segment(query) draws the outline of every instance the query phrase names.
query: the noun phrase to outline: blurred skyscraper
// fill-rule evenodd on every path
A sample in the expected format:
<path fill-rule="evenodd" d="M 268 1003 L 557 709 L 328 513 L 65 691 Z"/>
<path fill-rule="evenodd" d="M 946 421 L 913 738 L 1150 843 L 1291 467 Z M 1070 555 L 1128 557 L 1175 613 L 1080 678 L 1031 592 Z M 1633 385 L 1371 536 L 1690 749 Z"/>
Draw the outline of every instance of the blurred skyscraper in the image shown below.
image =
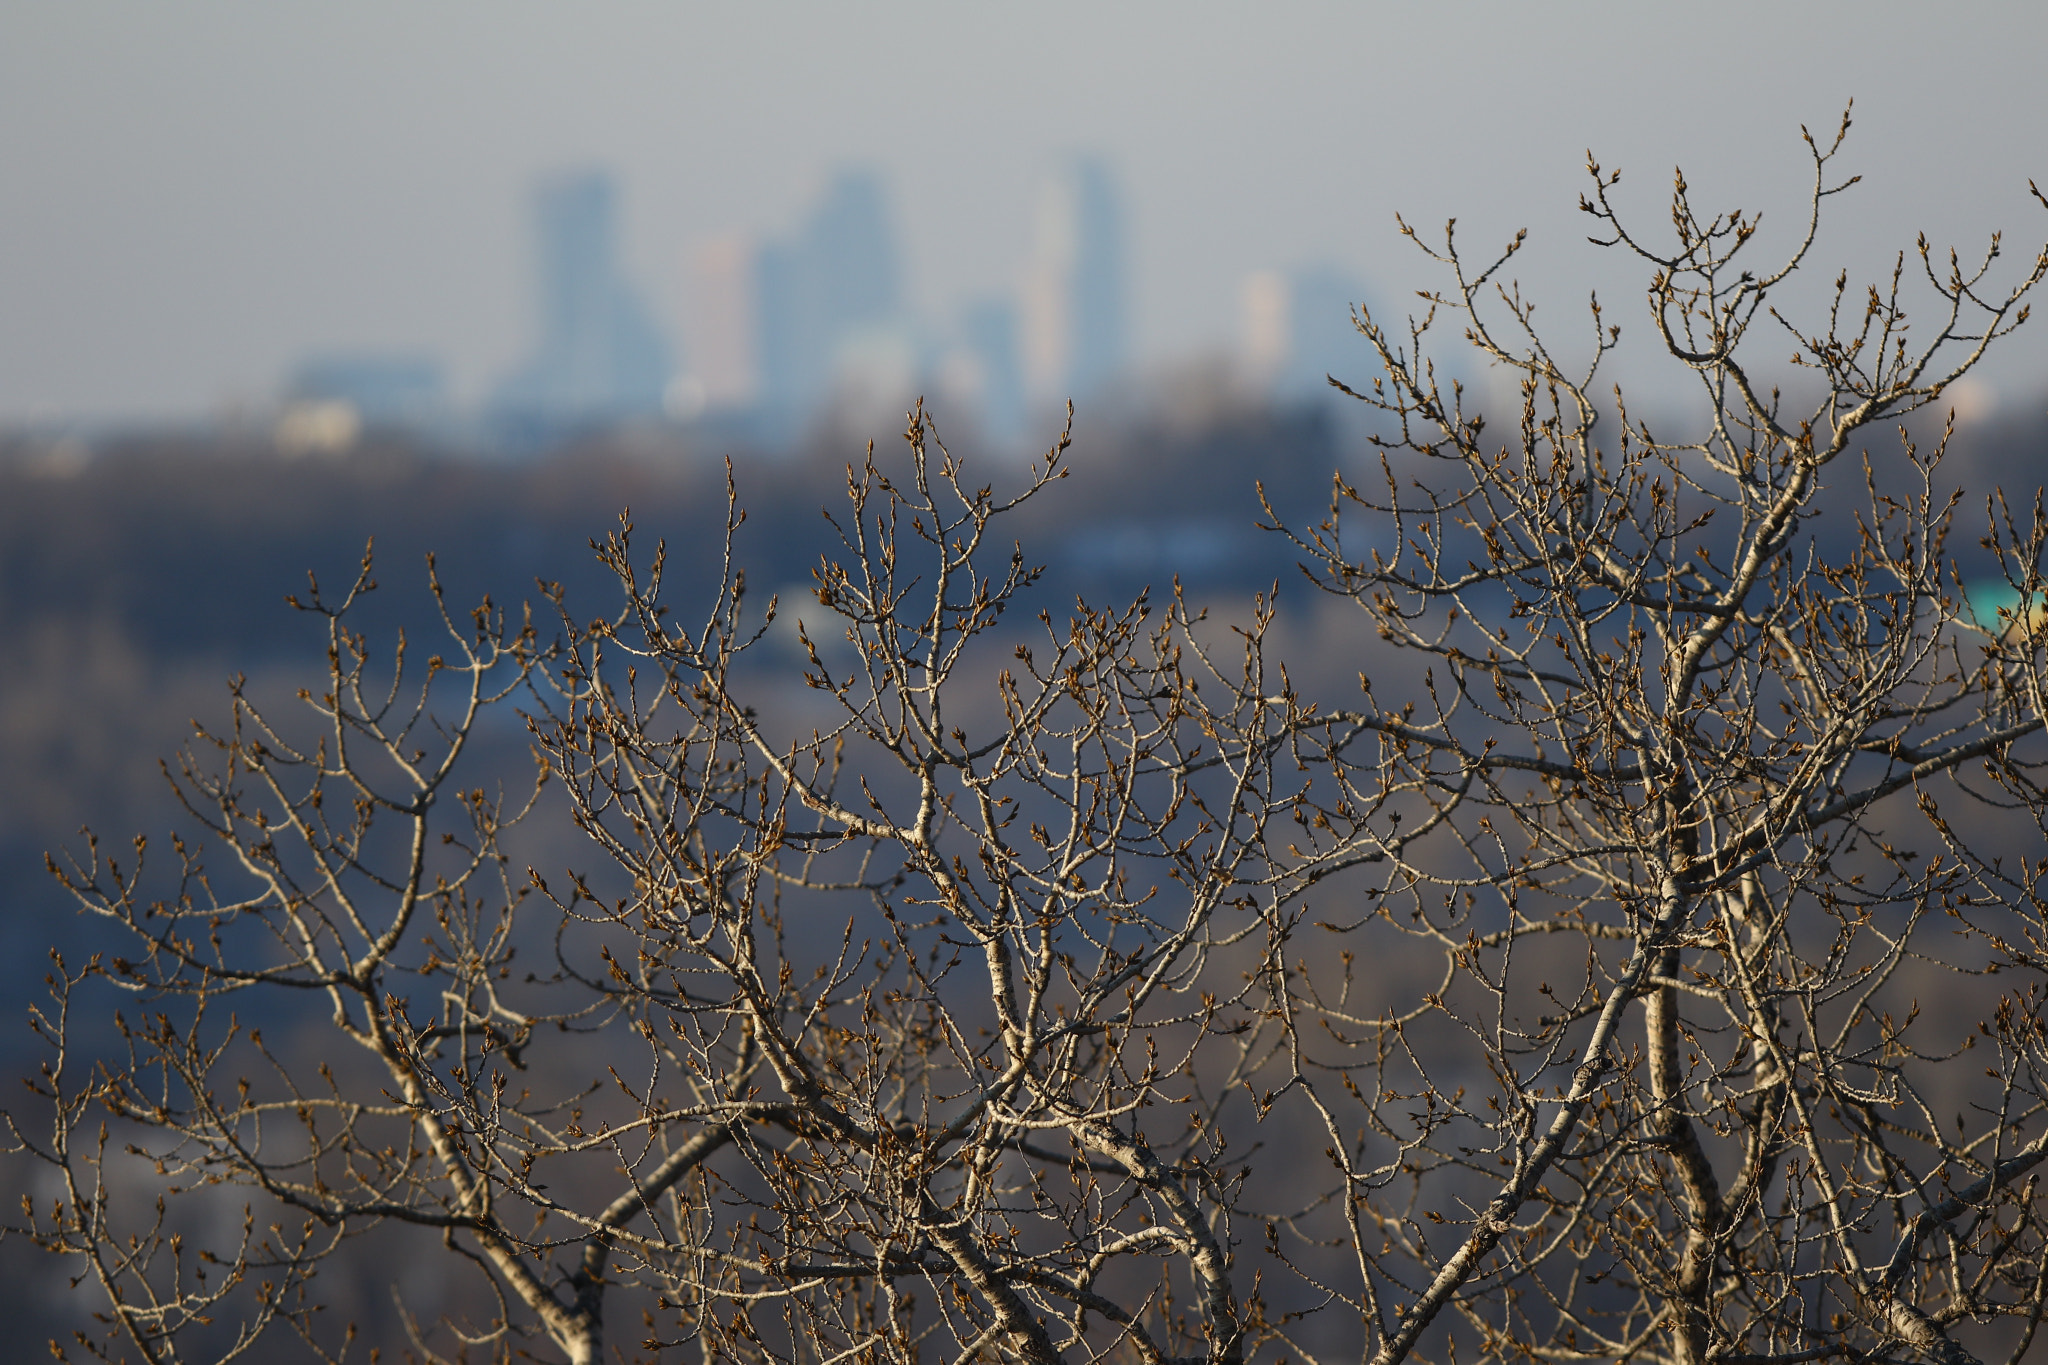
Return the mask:
<path fill-rule="evenodd" d="M 1379 364 L 1370 346 L 1356 330 L 1351 311 L 1367 301 L 1365 287 L 1355 276 L 1333 266 L 1317 265 L 1290 272 L 1260 271 L 1246 277 L 1241 291 L 1243 359 L 1250 378 L 1277 399 L 1296 402 L 1330 396 L 1341 398 L 1327 383 L 1332 375 L 1356 387 L 1368 385 Z"/>
<path fill-rule="evenodd" d="M 961 335 L 974 367 L 975 399 L 983 429 L 998 441 L 1009 442 L 1022 434 L 1025 427 L 1025 392 L 1018 336 L 1017 307 L 1003 299 L 984 299 L 969 305 L 962 317 Z"/>
<path fill-rule="evenodd" d="M 686 350 L 691 362 L 689 378 L 704 408 L 717 413 L 749 409 L 761 398 L 763 365 L 759 288 L 761 253 L 756 241 L 740 234 L 703 242 L 692 255 L 689 274 L 690 292 L 684 312 Z"/>
<path fill-rule="evenodd" d="M 898 323 L 901 304 L 901 270 L 882 183 L 873 172 L 850 170 L 837 173 L 803 231 L 803 249 L 815 273 L 813 282 L 824 335 L 835 348 L 854 332 Z"/>
<path fill-rule="evenodd" d="M 1127 362 L 1127 286 L 1121 206 L 1111 172 L 1099 157 L 1076 157 L 1065 164 L 1042 188 L 1033 226 L 1033 253 L 1022 292 L 1025 367 L 1031 395 L 1038 400 L 1054 400 L 1089 394 Z"/>
<path fill-rule="evenodd" d="M 617 192 L 612 177 L 603 171 L 581 170 L 550 177 L 539 186 L 533 202 L 537 249 L 540 337 L 531 360 L 502 384 L 492 405 L 499 420 L 544 428 L 659 414 L 674 371 L 673 355 L 642 300 L 623 275 L 618 252 Z"/>
<path fill-rule="evenodd" d="M 763 406 L 770 414 L 788 414 L 792 423 L 817 398 L 825 376 L 825 347 L 821 342 L 807 263 L 800 245 L 783 239 L 763 242 L 754 257 L 754 311 L 760 392 Z"/>
<path fill-rule="evenodd" d="M 876 174 L 863 170 L 839 171 L 792 238 L 763 244 L 754 255 L 755 338 L 761 399 L 772 426 L 787 431 L 843 385 L 865 388 L 902 382 L 905 369 L 915 370 L 916 357 L 902 302 L 901 266 L 883 184 Z"/>

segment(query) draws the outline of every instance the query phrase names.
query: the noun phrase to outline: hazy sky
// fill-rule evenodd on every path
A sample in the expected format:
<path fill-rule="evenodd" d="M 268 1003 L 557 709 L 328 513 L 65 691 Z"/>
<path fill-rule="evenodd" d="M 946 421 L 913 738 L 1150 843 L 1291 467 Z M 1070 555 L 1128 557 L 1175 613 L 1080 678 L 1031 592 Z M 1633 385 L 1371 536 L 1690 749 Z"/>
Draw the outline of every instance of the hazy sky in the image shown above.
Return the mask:
<path fill-rule="evenodd" d="M 1433 279 L 1393 228 L 1397 208 L 1421 226 L 1455 215 L 1472 245 L 1533 229 L 1522 280 L 1569 326 L 1593 283 L 1626 327 L 1639 319 L 1640 278 L 1589 247 L 1576 205 L 1586 147 L 1628 173 L 1622 185 L 1649 228 L 1660 225 L 1674 161 L 1710 204 L 1756 208 L 1788 230 L 1805 172 L 1797 126 L 1831 127 L 1853 94 L 1858 118 L 1844 165 L 1866 179 L 1844 199 L 1819 255 L 1868 275 L 1918 231 L 1975 246 L 2002 225 L 2017 269 L 2048 236 L 2048 217 L 2025 192 L 2029 176 L 2048 182 L 2048 6 L 1915 3 L 1631 4 L 974 4 L 638 4 L 353 0 L 345 5 L 8 0 L 0 10 L 0 419 L 187 417 L 265 398 L 306 352 L 367 348 L 438 353 L 469 397 L 515 362 L 532 337 L 525 191 L 538 171 L 601 161 L 622 177 L 629 266 L 671 328 L 680 312 L 690 244 L 724 230 L 786 228 L 836 163 L 868 162 L 890 180 L 915 304 L 940 321 L 969 296 L 1007 289 L 1023 257 L 1034 179 L 1064 149 L 1100 150 L 1121 174 L 1128 198 L 1138 347 L 1153 364 L 1231 345 L 1246 271 L 1318 261 L 1343 263 L 1390 301 Z M 2048 317 L 1993 372 L 2001 392 L 2034 400 L 2048 371 Z"/>

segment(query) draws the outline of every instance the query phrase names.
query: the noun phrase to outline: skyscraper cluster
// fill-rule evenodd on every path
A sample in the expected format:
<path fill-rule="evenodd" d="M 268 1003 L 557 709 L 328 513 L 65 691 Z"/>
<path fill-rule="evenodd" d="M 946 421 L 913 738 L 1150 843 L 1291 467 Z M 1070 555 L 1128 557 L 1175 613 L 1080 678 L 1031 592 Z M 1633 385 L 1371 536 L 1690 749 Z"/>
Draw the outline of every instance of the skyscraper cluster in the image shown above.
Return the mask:
<path fill-rule="evenodd" d="M 905 302 L 901 258 L 884 183 L 872 171 L 841 170 L 791 233 L 775 238 L 726 237 L 700 244 L 692 261 L 682 392 L 691 408 L 753 413 L 772 434 L 787 435 L 823 405 L 875 395 L 894 400 L 930 380 L 968 400 L 986 430 L 1003 437 L 1021 430 L 1027 406 L 1093 390 L 1128 360 L 1124 227 L 1113 177 L 1099 160 L 1081 157 L 1066 164 L 1042 186 L 1032 227 L 1032 250 L 1013 295 L 972 299 L 946 327 L 914 319 Z"/>
<path fill-rule="evenodd" d="M 673 341 L 624 262 L 619 187 L 607 171 L 577 168 L 542 179 L 531 199 L 534 329 L 524 360 L 495 386 L 485 405 L 488 444 L 538 450 L 582 430 L 653 420 L 711 421 L 769 446 L 788 443 L 821 411 L 892 405 L 926 392 L 1001 442 L 1025 435 L 1031 414 L 1095 395 L 1130 364 L 1129 247 L 1117 179 L 1100 158 L 1077 155 L 1042 179 L 1030 204 L 1026 257 L 1015 266 L 1010 289 L 968 300 L 942 323 L 916 317 L 907 302 L 904 262 L 886 183 L 872 170 L 849 168 L 835 172 L 787 232 L 731 234 L 693 244 Z M 1240 363 L 1259 391 L 1294 402 L 1327 392 L 1323 376 L 1363 360 L 1349 315 L 1362 293 L 1355 279 L 1325 268 L 1250 276 L 1244 287 Z M 286 396 L 306 430 L 331 443 L 367 425 L 426 426 L 447 422 L 438 367 L 415 356 L 321 356 L 301 367 Z"/>

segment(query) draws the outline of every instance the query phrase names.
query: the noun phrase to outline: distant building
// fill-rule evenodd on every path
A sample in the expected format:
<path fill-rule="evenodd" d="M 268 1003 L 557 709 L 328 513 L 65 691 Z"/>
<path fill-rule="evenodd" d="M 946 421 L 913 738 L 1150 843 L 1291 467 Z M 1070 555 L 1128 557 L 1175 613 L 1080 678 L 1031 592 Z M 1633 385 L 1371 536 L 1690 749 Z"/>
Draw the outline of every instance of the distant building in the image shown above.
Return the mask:
<path fill-rule="evenodd" d="M 754 259 L 754 311 L 760 396 L 764 409 L 798 418 L 821 396 L 826 380 L 826 352 L 810 284 L 811 267 L 799 245 L 785 241 L 764 241 Z"/>
<path fill-rule="evenodd" d="M 1043 187 L 1034 217 L 1032 255 L 1022 289 L 1023 354 L 1030 394 L 1042 401 L 1090 394 L 1128 362 L 1126 252 L 1121 208 L 1113 177 L 1104 162 L 1091 156 L 1071 159 Z"/>
<path fill-rule="evenodd" d="M 838 390 L 899 386 L 914 376 L 919 358 L 903 305 L 900 259 L 882 180 L 870 170 L 839 171 L 792 238 L 765 243 L 754 253 L 754 322 L 760 399 L 772 422 L 787 431 Z"/>
<path fill-rule="evenodd" d="M 545 428 L 660 414 L 675 370 L 673 356 L 639 294 L 627 282 L 619 261 L 616 187 L 609 174 L 584 169 L 551 177 L 541 184 L 533 200 L 537 250 L 540 336 L 531 359 L 500 386 L 492 405 L 499 420 Z"/>
<path fill-rule="evenodd" d="M 1260 391 L 1270 391 L 1279 384 L 1293 352 L 1292 322 L 1293 306 L 1291 286 L 1281 271 L 1259 270 L 1245 277 L 1240 289 L 1240 354 L 1246 378 Z"/>
<path fill-rule="evenodd" d="M 1318 265 L 1290 272 L 1260 271 L 1246 277 L 1240 293 L 1241 317 L 1240 351 L 1248 378 L 1279 399 L 1297 401 L 1334 394 L 1327 381 L 1332 375 L 1356 387 L 1369 384 L 1379 362 L 1353 322 L 1353 310 L 1368 301 L 1364 286 L 1356 277 L 1334 266 Z"/>
<path fill-rule="evenodd" d="M 760 248 L 751 238 L 735 235 L 704 242 L 692 253 L 689 272 L 690 290 L 685 313 L 685 344 L 691 363 L 687 378 L 703 407 L 716 412 L 749 409 L 761 398 L 763 388 L 759 290 Z"/>
<path fill-rule="evenodd" d="M 1018 309 L 1006 300 L 984 299 L 967 306 L 961 318 L 962 341 L 973 366 L 973 397 L 984 430 L 999 441 L 1010 441 L 1024 433 L 1026 400 L 1019 336 Z"/>
<path fill-rule="evenodd" d="M 835 176 L 803 229 L 802 248 L 812 272 L 813 301 L 827 346 L 828 363 L 848 335 L 899 325 L 902 303 L 901 268 L 883 186 L 877 174 L 864 171 L 843 171 Z"/>

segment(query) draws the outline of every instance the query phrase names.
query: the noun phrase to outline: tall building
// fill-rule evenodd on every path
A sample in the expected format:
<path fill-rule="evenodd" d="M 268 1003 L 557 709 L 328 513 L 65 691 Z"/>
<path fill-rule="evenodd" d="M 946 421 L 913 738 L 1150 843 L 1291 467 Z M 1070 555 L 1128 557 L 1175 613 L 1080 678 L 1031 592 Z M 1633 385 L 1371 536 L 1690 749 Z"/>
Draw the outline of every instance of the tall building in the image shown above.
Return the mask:
<path fill-rule="evenodd" d="M 821 393 L 827 371 L 805 255 L 798 244 L 780 239 L 763 242 L 754 259 L 754 311 L 760 394 L 765 410 L 791 423 L 800 418 Z"/>
<path fill-rule="evenodd" d="M 1247 277 L 1241 290 L 1241 350 L 1247 374 L 1276 397 L 1296 402 L 1334 393 L 1326 382 L 1330 375 L 1355 385 L 1368 384 L 1379 363 L 1352 320 L 1353 309 L 1368 299 L 1359 279 L 1335 266 L 1317 265 L 1289 272 L 1259 271 Z"/>
<path fill-rule="evenodd" d="M 1272 391 L 1280 382 L 1291 356 L 1292 291 L 1285 275 L 1275 270 L 1259 270 L 1245 277 L 1240 288 L 1240 355 L 1245 374 L 1260 391 Z"/>
<path fill-rule="evenodd" d="M 755 258 L 755 307 L 761 399 L 782 426 L 789 427 L 826 399 L 841 382 L 868 382 L 878 375 L 898 375 L 912 349 L 904 314 L 899 256 L 882 180 L 870 170 L 839 171 L 792 238 L 763 244 Z"/>
<path fill-rule="evenodd" d="M 1025 392 L 1018 336 L 1017 308 L 1005 299 L 982 299 L 968 305 L 962 316 L 961 333 L 966 349 L 974 363 L 975 396 L 984 430 L 999 441 L 1011 441 L 1023 433 L 1025 426 Z"/>
<path fill-rule="evenodd" d="M 824 331 L 836 348 L 851 333 L 896 324 L 901 306 L 901 271 L 881 178 L 869 171 L 850 170 L 837 173 L 803 229 L 803 248 L 814 272 L 815 302 Z"/>
<path fill-rule="evenodd" d="M 658 413 L 675 370 L 672 354 L 638 292 L 626 280 L 619 261 L 617 195 L 612 177 L 600 170 L 579 170 L 550 177 L 539 186 L 534 201 L 540 336 L 533 357 L 500 387 L 494 406 L 502 417 L 546 425 L 602 421 Z"/>
<path fill-rule="evenodd" d="M 761 253 L 755 241 L 737 234 L 704 242 L 693 252 L 690 263 L 690 296 L 685 312 L 685 345 L 691 364 L 689 374 L 705 407 L 718 412 L 750 408 L 760 399 L 762 390 L 762 347 L 758 292 Z"/>
<path fill-rule="evenodd" d="M 1112 173 L 1099 157 L 1074 157 L 1043 186 L 1034 217 L 1032 255 L 1022 290 L 1024 357 L 1031 395 L 1041 400 L 1087 395 L 1115 374 L 1128 361 L 1126 253 L 1121 208 Z"/>
<path fill-rule="evenodd" d="M 1358 333 L 1353 317 L 1354 310 L 1369 301 L 1364 284 L 1354 276 L 1336 266 L 1320 265 L 1297 270 L 1292 277 L 1292 360 L 1286 380 L 1300 393 L 1335 394 L 1327 382 L 1333 376 L 1356 387 L 1368 386 L 1380 363 L 1368 342 Z M 1395 324 L 1399 319 L 1383 318 L 1382 323 Z"/>

